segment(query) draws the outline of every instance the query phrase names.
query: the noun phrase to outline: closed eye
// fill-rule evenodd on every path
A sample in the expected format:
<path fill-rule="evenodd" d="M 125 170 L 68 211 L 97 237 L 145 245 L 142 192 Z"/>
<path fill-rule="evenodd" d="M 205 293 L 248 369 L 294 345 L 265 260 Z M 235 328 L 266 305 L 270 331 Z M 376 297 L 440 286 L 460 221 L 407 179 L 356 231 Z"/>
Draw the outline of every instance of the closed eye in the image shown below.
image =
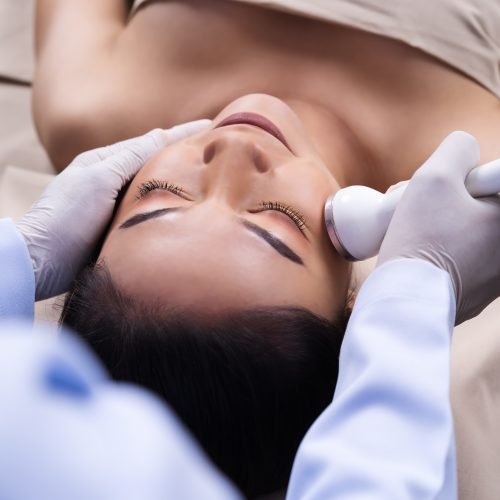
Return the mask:
<path fill-rule="evenodd" d="M 307 225 L 304 216 L 296 209 L 289 205 L 275 201 L 269 201 L 265 202 L 262 202 L 259 209 L 251 211 L 251 213 L 257 213 L 267 211 L 277 211 L 283 213 L 291 219 L 306 239 L 308 239 L 306 233 Z M 163 180 L 156 179 L 152 179 L 143 183 L 138 187 L 136 199 L 140 200 L 152 192 L 158 190 L 164 190 L 189 201 L 192 201 L 185 193 L 183 188 Z"/>
<path fill-rule="evenodd" d="M 280 254 L 293 262 L 304 266 L 303 260 L 281 240 L 263 228 L 243 218 L 239 218 L 241 224 L 264 240 Z M 119 229 L 127 229 L 150 220 L 161 217 L 168 213 L 185 211 L 187 208 L 177 207 L 172 207 L 168 208 L 164 208 L 134 215 L 119 226 Z"/>
<path fill-rule="evenodd" d="M 297 210 L 289 205 L 279 202 L 274 202 L 271 201 L 267 202 L 262 202 L 259 209 L 251 212 L 253 213 L 257 213 L 265 211 L 277 211 L 283 213 L 289 217 L 294 223 L 305 237 L 307 238 L 306 232 L 307 226 L 304 216 Z"/>
<path fill-rule="evenodd" d="M 138 188 L 136 198 L 138 200 L 142 199 L 150 193 L 157 190 L 163 190 L 168 191 L 184 199 L 191 201 L 185 193 L 184 189 L 174 184 L 168 183 L 167 181 L 155 179 L 151 179 L 141 184 Z"/>

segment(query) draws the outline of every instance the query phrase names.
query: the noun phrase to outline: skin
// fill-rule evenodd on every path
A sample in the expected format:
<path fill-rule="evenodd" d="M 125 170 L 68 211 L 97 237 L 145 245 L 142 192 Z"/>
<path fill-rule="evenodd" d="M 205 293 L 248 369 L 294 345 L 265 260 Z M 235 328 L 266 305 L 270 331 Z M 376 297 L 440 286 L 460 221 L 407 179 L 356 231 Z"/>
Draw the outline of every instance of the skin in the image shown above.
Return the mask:
<path fill-rule="evenodd" d="M 234 101 L 218 115 L 209 129 L 164 149 L 148 162 L 133 180 L 120 206 L 99 257 L 105 262 L 121 289 L 148 303 L 152 301 L 210 313 L 261 306 L 301 306 L 332 320 L 344 307 L 350 267 L 334 250 L 324 227 L 323 208 L 327 197 L 340 188 L 333 172 L 328 168 L 309 138 L 309 133 L 300 118 L 286 103 L 271 96 L 256 93 Z M 217 128 L 217 124 L 230 114 L 249 110 L 267 117 L 281 129 L 292 151 L 267 132 L 249 125 L 235 125 Z M 303 265 L 286 258 L 240 222 L 240 217 L 265 229 L 280 239 L 302 259 Z M 275 210 L 261 211 L 261 202 L 278 201 L 299 211 L 305 218 L 304 234 L 286 214 Z M 182 197 L 167 190 L 156 190 L 137 200 L 137 194 L 141 184 L 153 178 L 183 187 Z M 124 222 L 137 214 L 172 207 L 184 209 L 126 228 L 119 228 Z M 340 157 L 334 170 L 341 172 Z"/>
<path fill-rule="evenodd" d="M 335 255 L 319 254 L 313 259 L 322 259 L 313 269 L 307 245 L 291 232 L 279 213 L 247 214 L 265 196 L 295 204 L 307 216 L 308 224 L 317 223 L 327 189 L 332 193 L 340 185 L 363 184 L 382 191 L 412 175 L 451 130 L 465 130 L 479 139 L 482 163 L 500 157 L 500 99 L 473 79 L 432 56 L 396 40 L 333 24 L 226 0 L 175 0 L 150 2 L 129 19 L 125 0 L 36 0 L 36 68 L 32 105 L 38 134 L 55 167 L 61 171 L 80 152 L 145 133 L 156 127 L 168 128 L 179 123 L 202 118 L 219 118 L 228 104 L 256 92 L 274 96 L 289 105 L 299 117 L 308 138 L 330 172 L 318 186 L 308 171 L 295 178 L 296 164 L 286 163 L 291 183 L 300 187 L 285 192 L 278 183 L 255 181 L 273 176 L 257 171 L 250 143 L 256 148 L 267 139 L 258 131 L 229 129 L 209 132 L 170 149 L 179 154 L 185 169 L 156 163 L 164 152 L 145 166 L 136 181 L 149 172 L 196 193 L 196 202 L 183 201 L 163 192 L 142 203 L 149 206 L 194 205 L 192 211 L 165 217 L 121 232 L 117 228 L 122 220 L 142 209 L 134 204 L 136 180 L 125 197 L 101 253 L 123 285 L 134 292 L 134 283 L 141 284 L 142 297 L 168 295 L 172 304 L 175 292 L 187 282 L 201 307 L 206 290 L 214 297 L 212 307 L 238 300 L 274 301 L 304 302 L 286 280 L 305 281 L 317 291 L 318 302 L 310 307 L 327 316 L 343 301 L 333 294 L 344 292 L 348 269 Z M 284 259 L 253 234 L 247 234 L 230 219 L 240 212 L 283 238 L 308 264 L 307 271 Z M 477 498 L 469 467 L 474 462 L 470 448 L 462 446 L 471 425 L 468 420 L 458 434 L 458 459 L 466 473 L 458 473 L 462 498 Z M 291 132 L 275 113 L 260 105 L 242 108 L 271 117 L 288 137 Z M 209 142 L 218 140 L 217 154 L 209 163 L 203 163 L 203 149 Z M 259 190 L 245 198 L 240 188 L 252 176 Z M 274 165 L 285 152 L 266 148 L 267 161 Z M 323 279 L 315 280 L 311 270 L 327 266 Z M 240 273 L 241 289 L 231 294 L 235 273 Z M 462 411 L 454 412 L 457 431 L 463 423 Z M 451 374 L 459 387 L 463 366 Z M 242 174 L 241 184 L 237 183 L 235 168 Z M 233 244 L 238 230 L 242 245 Z M 187 305 L 185 296 L 175 300 Z M 183 173 L 193 170 L 184 182 Z M 230 155 L 239 163 L 229 164 Z M 333 288 L 324 292 L 327 281 Z"/>
<path fill-rule="evenodd" d="M 56 167 L 62 169 L 80 152 L 144 133 L 156 127 L 168 128 L 179 123 L 200 118 L 214 118 L 230 103 L 242 96 L 258 92 L 274 96 L 324 119 L 311 124 L 301 115 L 318 147 L 334 139 L 341 147 L 363 152 L 356 167 L 345 171 L 344 184 L 364 184 L 382 191 L 399 181 L 408 179 L 444 138 L 453 130 L 464 130 L 479 138 L 484 162 L 500 157 L 500 103 L 497 97 L 470 78 L 428 54 L 395 40 L 342 26 L 256 7 L 242 2 L 222 0 L 186 0 L 149 2 L 129 19 L 124 0 L 100 2 L 53 0 L 38 0 L 36 16 L 37 63 L 33 92 L 34 118 L 40 138 Z"/>
<path fill-rule="evenodd" d="M 303 305 L 329 318 L 344 300 L 349 270 L 327 247 L 326 234 L 320 236 L 323 204 L 327 196 L 344 185 L 363 184 L 382 191 L 399 181 L 408 179 L 451 130 L 466 130 L 479 138 L 483 163 L 500 156 L 500 106 L 497 98 L 468 77 L 427 54 L 395 40 L 332 24 L 225 0 L 194 0 L 150 2 L 129 19 L 124 0 L 102 2 L 37 0 L 37 68 L 33 94 L 35 121 L 42 141 L 55 165 L 62 169 L 79 152 L 140 134 L 158 126 L 165 128 L 197 118 L 219 118 L 236 111 L 251 111 L 270 117 L 295 142 L 307 141 L 310 149 L 300 153 L 304 169 L 293 163 L 261 173 L 262 163 L 274 165 L 283 160 L 281 145 L 263 149 L 271 139 L 261 131 L 232 127 L 202 134 L 164 151 L 168 161 L 153 160 L 143 168 L 123 202 L 101 254 L 123 287 L 148 300 L 168 297 L 169 303 L 218 310 L 223 307 L 284 304 Z M 135 210 L 133 190 L 151 176 L 182 186 L 193 197 L 191 203 L 167 193 L 155 193 L 140 203 L 149 207 L 191 204 L 190 211 L 170 215 L 123 231 L 115 226 Z M 305 215 L 317 237 L 312 260 L 299 235 L 284 230 L 293 228 L 282 213 L 249 214 L 260 202 L 276 200 L 293 205 Z M 303 270 L 231 220 L 238 213 L 279 235 L 308 265 Z M 217 139 L 213 160 L 204 161 L 207 144 Z M 315 169 L 304 167 L 314 154 Z M 321 181 L 311 175 L 322 172 Z"/>

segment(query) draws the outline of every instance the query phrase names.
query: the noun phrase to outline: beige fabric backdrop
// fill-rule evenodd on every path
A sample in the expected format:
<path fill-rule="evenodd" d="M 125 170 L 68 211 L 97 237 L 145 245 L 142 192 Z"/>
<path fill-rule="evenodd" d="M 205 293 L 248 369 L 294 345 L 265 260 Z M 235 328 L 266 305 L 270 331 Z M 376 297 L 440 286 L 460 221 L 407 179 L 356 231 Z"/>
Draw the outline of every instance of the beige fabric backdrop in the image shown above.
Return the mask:
<path fill-rule="evenodd" d="M 498 300 L 477 318 L 456 329 L 454 334 L 452 358 L 452 393 L 459 458 L 459 487 L 461 500 L 500 500 L 500 304 Z M 30 117 L 30 88 L 0 82 L 0 217 L 19 217 L 36 199 L 52 176 L 53 170 L 37 139 Z M 32 40 L 33 0 L 0 0 L 0 76 L 23 80 L 32 78 Z M 37 317 L 52 320 L 56 317 L 51 304 L 42 303 L 37 306 Z M 371 260 L 356 267 L 356 280 L 359 286 L 373 265 Z"/>
<path fill-rule="evenodd" d="M 430 54 L 463 72 L 500 97 L 500 6 L 497 0 L 441 0 L 437 1 L 393 0 L 233 0 L 241 3 L 254 4 L 264 8 L 273 9 L 340 24 L 397 39 Z M 135 0 L 134 5 L 135 9 L 152 0 Z"/>
<path fill-rule="evenodd" d="M 32 123 L 31 112 L 31 89 L 22 82 L 31 82 L 33 70 L 33 22 L 34 0 L 0 0 L 0 217 L 18 218 L 39 195 L 54 173 L 49 160 L 38 140 Z M 55 314 L 52 309 L 52 301 L 46 301 L 36 305 L 37 317 L 41 320 L 54 320 Z"/>

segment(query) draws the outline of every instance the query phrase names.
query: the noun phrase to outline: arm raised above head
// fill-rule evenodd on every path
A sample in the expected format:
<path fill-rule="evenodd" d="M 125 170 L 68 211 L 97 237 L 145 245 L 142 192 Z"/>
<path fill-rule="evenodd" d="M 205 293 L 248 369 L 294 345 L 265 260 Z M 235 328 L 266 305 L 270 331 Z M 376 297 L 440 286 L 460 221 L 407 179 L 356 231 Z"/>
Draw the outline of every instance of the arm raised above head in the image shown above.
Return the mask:
<path fill-rule="evenodd" d="M 190 49 L 186 52 L 174 28 L 177 20 L 175 12 L 166 14 L 164 7 L 177 2 L 158 2 L 158 9 L 164 14 L 159 19 L 155 8 L 140 10 L 141 15 L 129 16 L 129 0 L 39 0 L 37 14 L 37 53 L 33 95 L 33 109 L 35 124 L 40 139 L 55 167 L 62 171 L 79 153 L 141 135 L 154 128 L 169 128 L 177 124 L 212 116 L 214 112 L 213 98 L 205 98 L 206 87 L 218 81 L 212 70 L 206 71 L 198 64 L 192 67 L 178 62 L 190 59 Z M 224 104 L 227 100 L 218 98 Z"/>
<path fill-rule="evenodd" d="M 79 151 L 95 147 L 97 131 L 92 128 L 90 118 L 97 106 L 101 106 L 113 84 L 107 70 L 111 65 L 116 44 L 126 25 L 128 10 L 127 0 L 37 0 L 36 5 L 35 39 L 36 65 L 33 93 L 33 109 L 36 127 L 42 142 L 56 167 L 64 168 Z"/>
<path fill-rule="evenodd" d="M 130 3 L 126 0 L 107 0 L 103 1 L 95 0 L 36 0 L 35 45 L 37 58 L 44 56 L 46 49 L 51 50 L 51 41 L 55 39 L 59 43 L 60 35 L 66 35 L 70 43 L 65 46 L 57 43 L 62 52 L 75 47 L 80 43 L 86 44 L 90 42 L 97 48 L 100 43 L 111 40 L 120 33 L 121 29 L 125 26 Z"/>

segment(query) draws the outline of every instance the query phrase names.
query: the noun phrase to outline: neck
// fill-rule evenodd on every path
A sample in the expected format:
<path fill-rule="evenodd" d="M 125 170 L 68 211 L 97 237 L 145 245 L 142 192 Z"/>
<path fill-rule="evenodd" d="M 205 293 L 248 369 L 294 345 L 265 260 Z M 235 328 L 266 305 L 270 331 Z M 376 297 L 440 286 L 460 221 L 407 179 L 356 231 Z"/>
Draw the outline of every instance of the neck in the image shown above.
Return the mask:
<path fill-rule="evenodd" d="M 292 98 L 294 99 L 283 99 L 301 119 L 309 133 L 310 139 L 321 157 L 341 187 L 358 184 L 373 186 L 380 183 L 380 171 L 375 157 L 362 139 L 336 111 L 323 104 L 316 103 L 309 100 Z"/>

